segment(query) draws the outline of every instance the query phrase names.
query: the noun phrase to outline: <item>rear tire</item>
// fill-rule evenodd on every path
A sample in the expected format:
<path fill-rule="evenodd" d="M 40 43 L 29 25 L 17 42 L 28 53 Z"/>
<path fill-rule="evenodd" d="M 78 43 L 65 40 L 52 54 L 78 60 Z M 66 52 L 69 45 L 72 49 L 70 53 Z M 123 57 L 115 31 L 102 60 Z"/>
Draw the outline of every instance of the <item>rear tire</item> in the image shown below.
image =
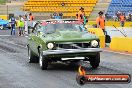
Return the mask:
<path fill-rule="evenodd" d="M 92 67 L 93 68 L 95 69 L 98 68 L 100 61 L 100 53 L 97 53 L 97 54 L 93 56 L 89 56 L 89 60 L 90 64 Z"/>
<path fill-rule="evenodd" d="M 31 63 L 37 63 L 38 61 L 38 60 L 35 55 L 34 55 L 32 50 L 29 48 L 28 49 L 28 62 Z"/>
<path fill-rule="evenodd" d="M 46 57 L 44 57 L 41 53 L 39 56 L 39 64 L 41 69 L 43 70 L 47 70 L 48 66 L 48 59 L 47 61 Z"/>

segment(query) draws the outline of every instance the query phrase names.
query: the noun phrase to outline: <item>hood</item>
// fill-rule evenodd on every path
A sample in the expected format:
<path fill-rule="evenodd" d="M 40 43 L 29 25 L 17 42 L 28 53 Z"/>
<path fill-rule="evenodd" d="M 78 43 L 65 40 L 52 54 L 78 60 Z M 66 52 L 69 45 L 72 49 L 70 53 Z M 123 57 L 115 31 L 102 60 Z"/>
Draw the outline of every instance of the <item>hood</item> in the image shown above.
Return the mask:
<path fill-rule="evenodd" d="M 60 31 L 59 33 L 62 38 L 65 39 L 78 38 L 80 38 L 82 36 L 81 33 L 80 33 L 76 31 Z"/>
<path fill-rule="evenodd" d="M 89 32 L 85 32 L 71 31 L 61 31 L 51 34 L 49 34 L 44 37 L 43 36 L 44 40 L 46 40 L 48 42 L 73 42 L 76 41 L 74 42 L 88 41 L 95 39 L 98 39 L 98 37 L 93 34 L 87 33 Z"/>

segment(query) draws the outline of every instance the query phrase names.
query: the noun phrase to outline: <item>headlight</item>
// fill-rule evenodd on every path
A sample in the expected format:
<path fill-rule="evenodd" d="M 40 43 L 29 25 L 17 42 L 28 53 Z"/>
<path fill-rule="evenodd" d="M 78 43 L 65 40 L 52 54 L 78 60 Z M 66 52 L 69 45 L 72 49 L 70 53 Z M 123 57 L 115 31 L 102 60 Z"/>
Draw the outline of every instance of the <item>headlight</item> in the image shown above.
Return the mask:
<path fill-rule="evenodd" d="M 97 47 L 98 46 L 98 42 L 96 40 L 92 40 L 94 41 L 91 41 L 91 46 L 93 47 Z"/>
<path fill-rule="evenodd" d="M 54 44 L 52 43 L 48 43 L 47 45 L 48 49 L 53 49 L 54 48 Z"/>

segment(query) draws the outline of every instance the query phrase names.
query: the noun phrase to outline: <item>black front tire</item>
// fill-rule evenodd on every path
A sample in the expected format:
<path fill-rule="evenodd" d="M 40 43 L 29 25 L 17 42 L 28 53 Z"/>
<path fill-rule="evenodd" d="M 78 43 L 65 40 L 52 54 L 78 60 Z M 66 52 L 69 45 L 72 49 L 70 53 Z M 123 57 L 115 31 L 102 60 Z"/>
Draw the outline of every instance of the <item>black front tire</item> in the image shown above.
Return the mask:
<path fill-rule="evenodd" d="M 47 58 L 42 55 L 42 52 L 39 56 L 39 64 L 41 69 L 43 70 L 47 70 L 48 66 L 48 62 Z"/>
<path fill-rule="evenodd" d="M 28 50 L 28 62 L 31 63 L 38 63 L 38 59 L 36 57 L 33 53 L 33 52 L 29 47 Z"/>
<path fill-rule="evenodd" d="M 3 25 L 1 25 L 0 28 L 2 31 L 4 29 Z"/>
<path fill-rule="evenodd" d="M 89 56 L 89 60 L 90 64 L 92 67 L 93 68 L 95 69 L 98 68 L 100 61 L 100 53 L 95 54 L 97 55 Z"/>

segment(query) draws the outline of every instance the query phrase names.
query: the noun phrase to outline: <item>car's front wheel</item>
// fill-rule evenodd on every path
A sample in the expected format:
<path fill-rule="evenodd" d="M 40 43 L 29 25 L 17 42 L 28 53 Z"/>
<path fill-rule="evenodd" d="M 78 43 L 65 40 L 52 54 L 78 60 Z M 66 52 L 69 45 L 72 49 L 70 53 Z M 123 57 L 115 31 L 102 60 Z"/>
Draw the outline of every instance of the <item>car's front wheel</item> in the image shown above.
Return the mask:
<path fill-rule="evenodd" d="M 99 65 L 100 61 L 100 53 L 95 54 L 97 55 L 89 56 L 89 60 L 90 64 L 92 67 L 92 68 L 96 69 Z"/>
<path fill-rule="evenodd" d="M 28 50 L 28 62 L 31 63 L 37 63 L 38 61 L 36 57 L 33 53 L 33 52 L 29 47 Z"/>
<path fill-rule="evenodd" d="M 41 53 L 39 56 L 39 64 L 41 69 L 43 70 L 47 70 L 48 66 L 48 59 L 47 61 L 46 57 L 44 57 Z"/>
<path fill-rule="evenodd" d="M 0 25 L 0 29 L 3 30 L 4 29 L 3 25 Z"/>

